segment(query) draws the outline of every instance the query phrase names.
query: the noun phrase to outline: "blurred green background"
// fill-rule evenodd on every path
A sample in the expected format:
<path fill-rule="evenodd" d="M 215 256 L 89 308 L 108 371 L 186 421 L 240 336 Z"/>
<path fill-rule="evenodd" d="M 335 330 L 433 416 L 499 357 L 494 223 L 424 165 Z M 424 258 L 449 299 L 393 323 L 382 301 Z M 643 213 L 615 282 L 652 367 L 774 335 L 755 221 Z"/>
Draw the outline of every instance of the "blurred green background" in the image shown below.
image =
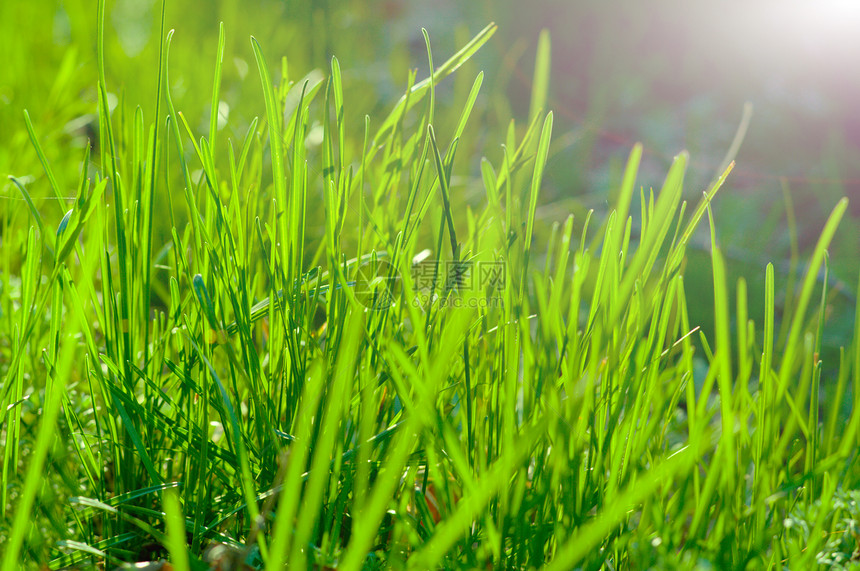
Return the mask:
<path fill-rule="evenodd" d="M 526 122 L 538 34 L 548 28 L 553 43 L 550 106 L 556 113 L 555 137 L 538 214 L 544 229 L 573 212 L 581 222 L 587 209 L 606 212 L 626 157 L 635 142 L 645 143 L 645 157 L 638 183 L 658 189 L 673 156 L 686 148 L 692 157 L 685 193 L 696 201 L 715 174 L 733 140 L 747 101 L 754 111 L 733 172 L 714 205 L 718 232 L 734 277 L 747 276 L 753 307 L 760 305 L 765 262 L 775 261 L 779 289 L 787 286 L 792 243 L 785 198 L 788 190 L 795 211 L 799 252 L 811 249 L 827 214 L 841 195 L 852 197 L 853 218 L 843 223 L 831 253 L 832 271 L 844 291 L 833 294 L 830 346 L 846 343 L 853 319 L 853 292 L 860 255 L 857 216 L 860 211 L 860 63 L 860 11 L 850 2 L 827 0 L 815 2 L 761 0 L 699 3 L 659 0 L 651 2 L 538 0 L 528 3 L 505 0 L 453 1 L 365 0 L 168 1 L 165 28 L 176 30 L 170 55 L 170 88 L 177 108 L 202 135 L 206 130 L 219 22 L 224 22 L 227 40 L 222 92 L 223 137 L 242 138 L 252 117 L 263 115 L 263 100 L 248 36 L 256 36 L 273 67 L 286 55 L 292 80 L 316 68 L 326 71 L 332 54 L 341 60 L 351 133 L 361 137 L 364 113 L 377 117 L 403 93 L 409 68 L 417 68 L 419 80 L 428 74 L 422 27 L 429 31 L 437 64 L 492 20 L 500 30 L 467 69 L 439 88 L 440 105 L 468 87 L 479 69 L 486 71 L 483 94 L 471 126 L 471 149 L 487 155 L 498 152 L 508 120 Z M 25 205 L 5 175 L 12 174 L 42 189 L 44 176 L 24 127 L 22 110 L 27 109 L 62 188 L 74 189 L 86 139 L 96 134 L 96 0 L 6 1 L 0 4 L 0 217 L 8 227 L 27 216 Z M 112 0 L 107 3 L 105 51 L 108 89 L 128 112 L 140 105 L 148 122 L 154 110 L 161 4 L 153 0 Z M 687 285 L 690 298 L 710 299 L 710 265 L 705 231 L 689 258 Z M 478 176 L 479 157 L 460 152 L 458 172 Z M 711 303 L 693 304 L 694 319 L 708 328 Z M 44 198 L 38 205 L 58 220 L 62 215 L 59 206 Z"/>

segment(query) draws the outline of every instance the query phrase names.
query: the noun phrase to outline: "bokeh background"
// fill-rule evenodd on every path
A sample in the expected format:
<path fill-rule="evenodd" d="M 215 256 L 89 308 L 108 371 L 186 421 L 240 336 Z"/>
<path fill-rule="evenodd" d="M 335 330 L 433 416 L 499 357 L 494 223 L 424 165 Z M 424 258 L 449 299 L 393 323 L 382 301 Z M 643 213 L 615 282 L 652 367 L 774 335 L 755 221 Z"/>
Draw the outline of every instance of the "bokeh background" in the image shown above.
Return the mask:
<path fill-rule="evenodd" d="M 549 106 L 556 112 L 555 137 L 538 214 L 546 227 L 573 212 L 581 222 L 590 208 L 600 215 L 608 209 L 629 151 L 636 141 L 644 143 L 645 156 L 638 184 L 658 188 L 673 157 L 684 148 L 692 154 L 685 193 L 695 202 L 717 173 L 741 123 L 747 103 L 752 111 L 735 170 L 713 206 L 719 237 L 734 276 L 748 278 L 754 316 L 766 262 L 775 262 L 779 289 L 789 283 L 793 235 L 800 254 L 812 247 L 828 213 L 842 195 L 851 197 L 853 218 L 844 221 L 830 256 L 833 295 L 829 345 L 848 342 L 860 250 L 860 7 L 845 0 L 756 0 L 740 2 L 513 0 L 343 0 L 168 1 L 164 26 L 175 31 L 170 58 L 170 85 L 175 104 L 202 134 L 206 129 L 219 22 L 224 22 L 227 39 L 222 94 L 226 136 L 241 138 L 252 117 L 263 115 L 263 102 L 249 35 L 257 37 L 274 68 L 285 55 L 291 79 L 297 79 L 314 69 L 326 70 L 333 54 L 341 60 L 352 130 L 362 130 L 364 113 L 376 117 L 404 91 L 408 70 L 417 67 L 419 79 L 427 76 L 427 59 L 421 27 L 428 29 L 438 63 L 492 20 L 500 30 L 467 69 L 439 89 L 440 104 L 469 87 L 478 70 L 486 71 L 484 89 L 471 127 L 472 147 L 487 155 L 497 153 L 509 120 L 527 120 L 537 41 L 541 29 L 549 31 L 553 48 Z M 16 190 L 5 181 L 8 173 L 37 184 L 44 176 L 23 125 L 23 109 L 28 109 L 38 135 L 63 187 L 74 189 L 85 142 L 96 134 L 96 0 L 89 0 L 0 1 L 0 212 L 22 207 Z M 147 119 L 154 112 L 161 2 L 152 0 L 108 0 L 105 51 L 109 88 L 118 106 L 140 106 Z M 705 233 L 689 255 L 687 294 L 710 298 L 710 264 Z M 461 154 L 457 173 L 477 175 L 480 156 Z M 707 328 L 711 304 L 703 304 L 697 319 Z M 48 211 L 59 208 L 46 199 L 39 205 Z M 786 213 L 793 208 L 795 225 Z"/>

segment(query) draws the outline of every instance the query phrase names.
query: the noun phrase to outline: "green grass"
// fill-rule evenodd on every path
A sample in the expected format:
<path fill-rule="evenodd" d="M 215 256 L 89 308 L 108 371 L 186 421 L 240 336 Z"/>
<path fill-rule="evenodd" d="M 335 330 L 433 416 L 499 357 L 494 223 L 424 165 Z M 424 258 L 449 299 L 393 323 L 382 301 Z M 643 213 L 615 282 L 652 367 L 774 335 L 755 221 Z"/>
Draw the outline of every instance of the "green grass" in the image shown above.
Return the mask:
<path fill-rule="evenodd" d="M 154 83 L 153 122 L 130 97 L 113 109 L 104 61 L 104 1 L 99 6 L 96 137 L 83 155 L 74 198 L 54 176 L 55 160 L 29 116 L 20 120 L 42 170 L 9 177 L 21 200 L 3 202 L 0 308 L 0 417 L 3 471 L 0 535 L 3 568 L 107 565 L 169 557 L 177 569 L 206 569 L 212 560 L 233 557 L 259 569 L 310 568 L 797 569 L 856 563 L 860 365 L 860 336 L 845 340 L 837 363 L 821 360 L 829 304 L 827 251 L 848 203 L 838 201 L 786 304 L 777 312 L 774 266 L 761 267 L 764 289 L 729 283 L 710 204 L 732 170 L 730 165 L 695 205 L 682 200 L 688 155 L 679 153 L 658 192 L 636 184 L 643 148 L 633 147 L 610 212 L 546 227 L 536 216 L 555 121 L 546 108 L 550 40 L 540 38 L 528 126 L 511 122 L 502 139 L 480 146 L 483 73 L 468 76 L 452 107 L 438 93 L 496 30 L 491 24 L 447 59 L 434 52 L 425 32 L 429 73 L 411 73 L 403 96 L 377 118 L 355 114 L 337 58 L 324 73 L 293 75 L 287 59 L 275 67 L 265 45 L 252 38 L 245 50 L 256 61 L 259 115 L 235 138 L 221 132 L 218 113 L 230 25 L 221 28 L 203 123 L 180 112 L 173 97 L 171 34 L 162 27 Z M 712 297 L 684 282 L 690 242 L 709 230 Z M 708 336 L 689 318 L 689 306 L 710 308 L 715 332 Z M 62 208 L 45 208 L 44 197 L 53 197 Z M 820 403 L 825 383 L 835 398 Z"/>

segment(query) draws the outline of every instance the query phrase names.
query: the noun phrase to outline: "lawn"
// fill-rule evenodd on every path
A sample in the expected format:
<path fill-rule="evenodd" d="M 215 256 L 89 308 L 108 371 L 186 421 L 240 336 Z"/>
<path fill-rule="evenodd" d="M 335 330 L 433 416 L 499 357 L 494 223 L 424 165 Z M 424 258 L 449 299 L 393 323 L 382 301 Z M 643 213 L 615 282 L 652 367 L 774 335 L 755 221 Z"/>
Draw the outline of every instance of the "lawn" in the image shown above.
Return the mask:
<path fill-rule="evenodd" d="M 729 197 L 745 121 L 718 170 L 704 179 L 694 157 L 680 148 L 656 179 L 648 148 L 635 142 L 594 173 L 607 186 L 596 206 L 563 185 L 589 179 L 568 166 L 588 167 L 600 144 L 571 160 L 570 122 L 556 110 L 555 29 L 530 37 L 528 66 L 504 67 L 494 57 L 506 35 L 493 23 L 474 28 L 467 17 L 435 39 L 432 17 L 416 42 L 387 30 L 405 3 L 387 2 L 381 16 L 365 1 L 289 5 L 261 0 L 252 11 L 228 0 L 210 12 L 193 3 L 45 2 L 0 4 L 0 174 L 0 247 L 0 569 L 112 569 L 150 561 L 174 569 L 842 569 L 860 567 L 860 353 L 857 268 L 847 262 L 857 227 L 844 197 L 828 201 L 812 236 L 787 182 L 778 200 Z M 769 262 L 774 245 L 732 249 L 757 231 L 784 244 L 787 254 Z M 526 103 L 507 87 L 513 70 L 528 69 Z"/>

